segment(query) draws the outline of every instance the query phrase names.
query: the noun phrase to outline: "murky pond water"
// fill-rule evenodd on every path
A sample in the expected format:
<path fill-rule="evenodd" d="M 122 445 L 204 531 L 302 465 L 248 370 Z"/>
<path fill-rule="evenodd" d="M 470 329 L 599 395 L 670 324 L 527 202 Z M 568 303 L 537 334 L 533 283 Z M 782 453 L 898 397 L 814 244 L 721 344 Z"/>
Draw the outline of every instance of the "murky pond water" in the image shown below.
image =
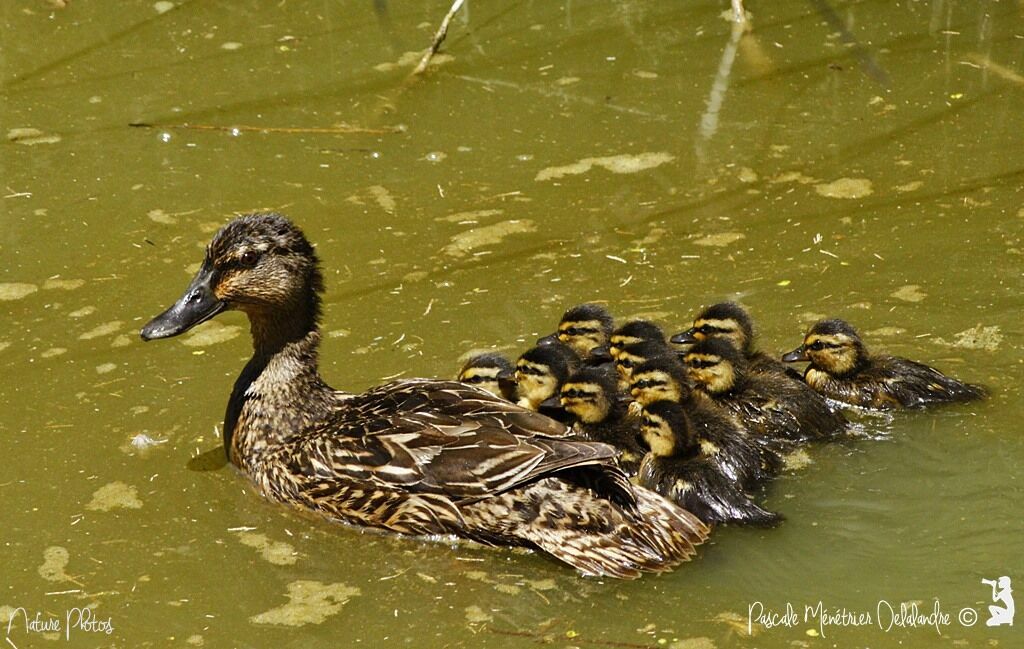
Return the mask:
<path fill-rule="evenodd" d="M 425 78 L 409 83 L 410 53 L 427 45 L 448 3 L 326 2 L 39 2 L 2 5 L 0 303 L 1 430 L 6 459 L 0 481 L 3 524 L 0 605 L 8 642 L 20 648 L 47 644 L 13 609 L 46 619 L 86 606 L 114 628 L 71 629 L 70 646 L 257 646 L 576 647 L 1020 646 L 1020 630 L 985 627 L 992 591 L 980 581 L 1006 575 L 1024 584 L 1021 406 L 1024 195 L 1024 11 L 1018 2 L 749 2 L 755 29 L 744 36 L 720 15 L 726 2 L 471 3 L 455 18 L 443 55 Z M 742 299 L 758 317 L 761 346 L 777 353 L 795 347 L 807 323 L 826 314 L 853 320 L 872 346 L 929 362 L 994 391 L 988 402 L 862 421 L 877 438 L 810 449 L 810 464 L 769 486 L 768 504 L 789 519 L 775 530 L 719 529 L 694 562 L 669 575 L 625 583 L 586 579 L 537 555 L 383 536 L 312 520 L 263 501 L 219 456 L 218 428 L 231 384 L 250 350 L 244 318 L 232 313 L 182 339 L 142 346 L 136 330 L 180 293 L 212 232 L 234 213 L 269 208 L 290 214 L 318 245 L 328 278 L 323 375 L 339 388 L 358 390 L 395 376 L 452 376 L 462 353 L 475 346 L 519 350 L 552 328 L 567 304 L 605 299 L 619 316 L 645 314 L 678 328 L 701 306 L 725 297 Z M 819 600 L 827 610 L 878 613 L 879 601 L 949 614 L 936 628 L 829 625 L 802 618 Z M 758 601 L 769 611 L 797 610 L 797 623 L 747 634 L 748 614 Z M 982 615 L 973 627 L 960 621 L 965 607 Z M 158 443 L 144 448 L 131 444 L 141 434 Z"/>

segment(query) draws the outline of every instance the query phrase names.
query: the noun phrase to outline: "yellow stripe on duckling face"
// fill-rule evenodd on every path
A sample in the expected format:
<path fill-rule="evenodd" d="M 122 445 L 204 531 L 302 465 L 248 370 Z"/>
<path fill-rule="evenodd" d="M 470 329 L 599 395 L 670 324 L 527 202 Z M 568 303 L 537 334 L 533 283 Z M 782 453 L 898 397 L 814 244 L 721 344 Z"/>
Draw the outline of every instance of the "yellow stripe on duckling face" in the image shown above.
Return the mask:
<path fill-rule="evenodd" d="M 855 369 L 858 359 L 857 340 L 845 334 L 817 334 L 811 333 L 804 340 L 804 352 L 813 365 L 832 375 L 843 375 Z"/>
<path fill-rule="evenodd" d="M 730 340 L 739 349 L 743 350 L 748 342 L 741 326 L 736 320 L 730 318 L 722 319 L 700 319 L 695 320 L 692 330 L 693 335 L 699 342 L 711 338 L 722 338 Z"/>
<path fill-rule="evenodd" d="M 641 435 L 653 455 L 667 458 L 675 453 L 677 442 L 675 434 L 668 422 L 656 415 L 645 412 L 641 427 Z"/>
<path fill-rule="evenodd" d="M 711 354 L 687 354 L 685 360 L 691 380 L 704 387 L 706 391 L 712 394 L 718 394 L 727 392 L 732 389 L 735 383 L 735 373 L 731 363 L 719 356 Z"/>
<path fill-rule="evenodd" d="M 583 321 L 569 321 L 560 323 L 557 336 L 559 340 L 570 347 L 581 356 L 587 356 L 594 349 L 606 343 L 606 339 L 602 323 L 597 320 L 585 320 Z"/>
<path fill-rule="evenodd" d="M 571 382 L 563 385 L 560 391 L 560 403 L 565 410 L 571 413 L 584 423 L 597 423 L 603 421 L 607 416 L 610 408 L 610 404 L 603 390 L 598 384 Z"/>
<path fill-rule="evenodd" d="M 545 365 L 531 362 L 520 359 L 516 364 L 515 378 L 520 396 L 519 405 L 535 411 L 540 403 L 553 396 L 557 387 L 558 379 L 552 375 L 549 367 Z"/>
<path fill-rule="evenodd" d="M 643 342 L 646 339 L 636 336 L 632 336 L 620 334 L 613 334 L 610 338 L 610 354 L 614 360 L 618 360 L 623 348 Z"/>
<path fill-rule="evenodd" d="M 634 400 L 644 405 L 659 401 L 668 401 L 679 402 L 682 398 L 680 387 L 676 381 L 667 373 L 662 371 L 650 371 L 632 375 L 630 383 L 630 393 Z"/>

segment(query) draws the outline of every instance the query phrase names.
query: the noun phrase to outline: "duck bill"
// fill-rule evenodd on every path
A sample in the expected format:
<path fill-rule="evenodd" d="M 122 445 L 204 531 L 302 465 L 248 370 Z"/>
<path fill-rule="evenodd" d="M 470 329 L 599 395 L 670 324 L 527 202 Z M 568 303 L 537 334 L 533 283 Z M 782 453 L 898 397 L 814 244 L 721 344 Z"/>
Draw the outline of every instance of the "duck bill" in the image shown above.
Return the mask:
<path fill-rule="evenodd" d="M 802 345 L 797 348 L 783 355 L 780 359 L 784 362 L 797 362 L 808 361 L 809 359 L 806 353 L 806 349 L 804 345 Z"/>
<path fill-rule="evenodd" d="M 547 346 L 554 345 L 562 343 L 561 342 L 557 334 L 549 334 L 538 339 L 536 343 L 539 346 Z"/>
<path fill-rule="evenodd" d="M 671 337 L 670 342 L 674 344 L 692 345 L 698 342 L 694 335 L 695 331 L 692 327 L 691 329 L 676 334 Z"/>
<path fill-rule="evenodd" d="M 141 329 L 140 336 L 145 341 L 176 336 L 211 318 L 227 308 L 227 304 L 216 297 L 213 288 L 213 266 L 205 262 L 203 266 L 191 282 L 182 297 L 164 312 L 154 318 Z"/>

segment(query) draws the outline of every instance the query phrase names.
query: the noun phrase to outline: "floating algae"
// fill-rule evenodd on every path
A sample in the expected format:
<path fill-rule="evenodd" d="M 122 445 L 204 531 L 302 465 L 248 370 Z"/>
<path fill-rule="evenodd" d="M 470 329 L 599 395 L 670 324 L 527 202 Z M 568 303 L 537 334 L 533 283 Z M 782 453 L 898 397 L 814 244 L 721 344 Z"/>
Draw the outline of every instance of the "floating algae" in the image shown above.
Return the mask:
<path fill-rule="evenodd" d="M 183 345 L 194 347 L 204 347 L 228 341 L 238 336 L 242 331 L 241 327 L 234 325 L 224 325 L 218 322 L 210 321 L 201 325 L 192 331 L 189 336 L 182 340 Z"/>
<path fill-rule="evenodd" d="M 843 177 L 830 183 L 824 183 L 815 185 L 815 191 L 820 195 L 828 198 L 855 199 L 866 197 L 873 193 L 872 183 L 869 179 L 861 178 L 847 178 Z"/>
<path fill-rule="evenodd" d="M 136 488 L 119 481 L 115 481 L 100 488 L 94 493 L 91 501 L 86 505 L 87 509 L 98 511 L 108 511 L 118 508 L 139 509 L 144 505 L 138 496 Z"/>
<path fill-rule="evenodd" d="M 262 557 L 271 563 L 277 565 L 291 565 L 297 562 L 297 554 L 293 546 L 287 543 L 273 540 L 263 534 L 245 531 L 239 531 L 238 536 L 243 545 L 259 550 Z"/>
<path fill-rule="evenodd" d="M 251 621 L 257 624 L 269 624 L 289 626 L 301 626 L 307 624 L 320 624 L 330 616 L 337 614 L 350 598 L 360 594 L 360 590 L 341 583 L 326 584 L 311 580 L 298 580 L 288 584 L 288 603 L 251 617 Z"/>
<path fill-rule="evenodd" d="M 117 332 L 122 326 L 122 321 L 112 321 L 100 325 L 78 336 L 80 340 L 88 340 L 103 336 L 109 335 Z"/>
<path fill-rule="evenodd" d="M 922 291 L 920 285 L 906 285 L 889 294 L 893 297 L 900 300 L 913 303 L 922 302 L 928 295 Z"/>
<path fill-rule="evenodd" d="M 69 581 L 70 577 L 66 574 L 65 569 L 69 562 L 69 553 L 66 548 L 59 546 L 50 546 L 43 553 L 44 561 L 37 569 L 39 575 L 45 580 L 54 582 Z"/>
<path fill-rule="evenodd" d="M 746 237 L 742 233 L 734 232 L 725 232 L 705 236 L 695 240 L 694 244 L 703 246 L 718 247 L 725 247 Z"/>
<path fill-rule="evenodd" d="M 464 257 L 480 247 L 497 244 L 511 234 L 536 232 L 538 226 L 531 220 L 524 219 L 520 220 L 510 220 L 486 226 L 472 228 L 452 236 L 451 242 L 442 249 L 443 254 L 453 257 Z"/>
<path fill-rule="evenodd" d="M 21 299 L 37 291 L 38 287 L 36 285 L 27 283 L 0 283 L 0 301 L 11 301 Z"/>
<path fill-rule="evenodd" d="M 931 341 L 936 344 L 951 347 L 969 349 L 980 349 L 988 351 L 997 351 L 1003 339 L 999 326 L 995 325 L 986 327 L 979 324 L 977 326 L 955 334 L 952 342 L 948 341 L 943 338 L 936 338 Z"/>
<path fill-rule="evenodd" d="M 659 166 L 675 159 L 675 156 L 665 152 L 647 152 L 634 155 L 626 154 L 582 159 L 577 162 L 564 166 L 544 168 L 535 175 L 535 181 L 543 181 L 557 179 L 567 175 L 578 175 L 586 173 L 596 166 L 618 174 L 630 174 Z"/>

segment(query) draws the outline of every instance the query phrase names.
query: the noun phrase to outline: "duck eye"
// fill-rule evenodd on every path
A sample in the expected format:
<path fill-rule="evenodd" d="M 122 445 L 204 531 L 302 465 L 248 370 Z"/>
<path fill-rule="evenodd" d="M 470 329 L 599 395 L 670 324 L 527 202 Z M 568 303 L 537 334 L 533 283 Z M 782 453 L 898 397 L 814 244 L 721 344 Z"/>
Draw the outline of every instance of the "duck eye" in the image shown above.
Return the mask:
<path fill-rule="evenodd" d="M 240 264 L 245 267 L 249 268 L 254 267 L 259 259 L 259 252 L 250 249 L 245 251 L 240 258 Z"/>
<path fill-rule="evenodd" d="M 705 335 L 711 334 L 715 329 L 711 326 L 706 324 L 701 326 L 698 330 L 701 333 Z"/>
<path fill-rule="evenodd" d="M 634 365 L 633 361 L 629 359 L 623 359 L 619 361 L 620 365 L 628 369 L 632 368 Z"/>
<path fill-rule="evenodd" d="M 823 350 L 825 346 L 823 342 L 819 341 L 816 341 L 810 345 L 809 348 L 813 350 L 818 351 Z"/>
<path fill-rule="evenodd" d="M 570 336 L 576 336 L 580 334 L 579 330 L 575 327 L 569 327 L 562 331 L 567 335 Z"/>

